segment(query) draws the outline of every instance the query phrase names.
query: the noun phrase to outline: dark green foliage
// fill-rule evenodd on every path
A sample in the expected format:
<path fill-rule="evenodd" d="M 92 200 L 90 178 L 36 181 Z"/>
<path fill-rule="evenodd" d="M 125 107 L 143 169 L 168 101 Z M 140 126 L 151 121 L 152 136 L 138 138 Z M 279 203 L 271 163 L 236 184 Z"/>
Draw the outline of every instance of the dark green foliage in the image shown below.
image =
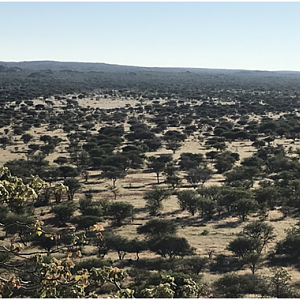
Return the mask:
<path fill-rule="evenodd" d="M 225 298 L 241 298 L 247 294 L 259 294 L 263 297 L 269 295 L 269 288 L 268 290 L 269 282 L 265 278 L 260 276 L 247 274 L 243 275 L 239 275 L 232 273 L 222 276 L 221 278 L 214 282 L 214 297 Z"/>
<path fill-rule="evenodd" d="M 197 256 L 193 256 L 190 258 L 186 258 L 181 261 L 180 265 L 183 271 L 193 273 L 197 275 L 202 271 L 204 270 L 208 263 L 208 258 L 205 258 Z"/>
<path fill-rule="evenodd" d="M 142 225 L 137 228 L 137 233 L 140 234 L 144 234 L 150 238 L 153 237 L 157 236 L 172 235 L 176 234 L 177 226 L 170 220 L 151 219 L 153 220 L 148 221 L 145 225 Z"/>
<path fill-rule="evenodd" d="M 9 210 L 7 206 L 6 206 L 1 203 L 0 204 L 0 220 L 2 220 L 6 217 Z"/>
<path fill-rule="evenodd" d="M 242 237 L 238 237 L 229 243 L 228 248 L 228 250 L 232 251 L 237 257 L 242 258 L 243 258 L 255 250 L 255 244 L 256 244 L 254 240 L 248 237 L 240 236 Z"/>
<path fill-rule="evenodd" d="M 242 189 L 240 188 L 229 188 L 227 187 L 222 189 L 221 196 L 220 194 L 219 204 L 225 207 L 226 207 L 227 211 L 230 212 L 234 212 L 236 208 L 235 204 L 241 201 L 241 199 L 252 199 L 253 195 L 251 191 Z"/>
<path fill-rule="evenodd" d="M 67 194 L 68 192 L 68 200 L 72 200 L 74 199 L 74 195 L 76 191 L 77 191 L 81 188 L 81 184 L 79 182 L 76 178 L 66 178 L 64 181 L 64 185 L 69 187 L 68 188 Z"/>
<path fill-rule="evenodd" d="M 170 142 L 175 142 L 175 143 L 184 141 L 186 137 L 186 135 L 176 130 L 171 130 L 167 131 L 164 135 L 164 137 L 163 137 L 165 141 Z"/>
<path fill-rule="evenodd" d="M 58 168 L 51 166 L 44 169 L 41 174 L 41 178 L 46 181 L 50 183 L 51 183 L 58 180 L 58 179 L 61 175 L 60 170 Z"/>
<path fill-rule="evenodd" d="M 108 215 L 108 212 L 110 204 L 108 200 L 98 200 L 96 201 L 92 200 L 92 199 L 91 195 L 88 194 L 85 196 L 86 197 L 79 200 L 79 209 L 83 216 L 84 215 L 90 215 L 97 216 L 99 217 L 104 215 Z"/>
<path fill-rule="evenodd" d="M 243 235 L 252 239 L 255 243 L 255 251 L 260 254 L 265 246 L 271 241 L 275 238 L 274 229 L 273 225 L 268 225 L 267 223 L 259 221 L 255 221 L 250 223 L 245 226 L 242 232 Z"/>
<path fill-rule="evenodd" d="M 162 189 L 155 186 L 152 190 L 146 192 L 145 191 L 144 198 L 146 201 L 146 207 L 149 212 L 150 215 L 157 215 L 158 213 L 162 208 L 162 201 L 169 198 L 170 196 L 170 194 L 168 190 Z"/>
<path fill-rule="evenodd" d="M 172 70 L 126 67 L 120 72 L 119 66 L 47 62 L 15 63 L 16 66 L 30 66 L 35 71 L 19 68 L 10 68 L 11 64 L 2 62 L 0 68 L 1 85 L 0 98 L 0 110 L 1 146 L 26 155 L 26 159 L 8 162 L 13 175 L 22 176 L 26 185 L 31 174 L 37 175 L 51 183 L 62 177 L 67 178 L 65 182 L 69 187 L 69 201 L 78 187 L 75 177 L 83 171 L 93 169 L 90 179 L 85 185 L 87 189 L 100 175 L 115 182 L 130 172 L 143 166 L 143 153 L 156 150 L 163 145 L 175 152 L 187 136 L 193 141 L 199 137 L 199 146 L 217 149 L 207 153 L 206 158 L 215 164 L 218 173 L 223 173 L 226 179 L 225 186 L 202 188 L 191 194 L 189 200 L 180 202 L 181 208 L 208 219 L 214 218 L 217 211 L 219 217 L 239 216 L 243 221 L 254 212 L 263 211 L 265 218 L 267 209 L 278 209 L 292 217 L 297 216 L 300 208 L 300 172 L 299 153 L 285 146 L 274 146 L 278 138 L 290 138 L 296 143 L 300 136 L 299 115 L 299 75 L 267 72 L 250 72 L 230 70 Z M 266 245 L 273 239 L 272 228 L 262 223 L 246 223 L 242 232 L 227 246 L 235 256 L 219 255 L 208 264 L 202 257 L 175 259 L 193 252 L 184 241 L 170 235 L 177 233 L 175 224 L 201 226 L 207 220 L 198 218 L 180 217 L 174 221 L 151 224 L 146 215 L 136 222 L 149 222 L 137 228 L 139 232 L 146 235 L 154 252 L 172 259 L 130 261 L 124 261 L 123 265 L 148 269 L 181 271 L 186 274 L 168 273 L 169 277 L 159 272 L 132 274 L 121 287 L 126 289 L 132 279 L 141 284 L 134 285 L 135 297 L 195 297 L 204 296 L 190 281 L 200 281 L 195 275 L 208 267 L 217 272 L 228 272 L 239 270 L 246 265 L 255 273 L 264 258 Z M 109 237 L 106 233 L 112 230 L 105 224 L 105 232 L 89 232 L 88 228 L 101 219 L 109 217 L 120 226 L 127 217 L 131 218 L 132 208 L 102 200 L 95 201 L 88 197 L 79 202 L 81 215 L 73 218 L 72 200 L 53 207 L 56 219 L 48 217 L 48 208 L 34 211 L 34 207 L 50 205 L 52 199 L 50 192 L 55 189 L 40 190 L 38 199 L 20 205 L 11 198 L 8 207 L 0 206 L 0 221 L 3 225 L 2 241 L 5 246 L 10 243 L 35 244 L 49 252 L 56 247 L 56 241 L 43 234 L 35 242 L 34 234 L 29 235 L 33 219 L 27 215 L 31 214 L 54 226 L 57 219 L 61 222 L 75 221 L 78 230 L 64 228 L 69 234 L 62 234 L 58 241 L 63 248 L 57 258 L 63 259 L 67 245 L 70 252 L 77 251 L 87 238 L 91 245 L 97 247 L 99 256 L 104 256 L 110 248 L 118 253 L 121 260 L 127 252 L 138 254 L 148 248 L 145 241 L 127 240 L 122 237 Z M 249 274 L 232 278 L 221 278 L 208 296 L 224 297 L 243 296 L 250 294 L 272 297 L 291 297 L 296 295 L 291 291 L 289 274 L 278 268 L 271 277 L 267 279 Z M 163 172 L 166 184 L 177 188 L 180 178 L 176 172 L 177 168 L 189 174 L 189 182 L 195 187 L 209 179 L 213 172 L 204 167 L 208 163 L 201 154 L 183 153 L 178 161 L 166 155 L 157 155 L 149 159 L 149 170 L 157 175 L 157 184 Z M 40 297 L 39 288 L 42 283 L 40 270 L 36 266 L 36 258 L 27 264 L 27 256 L 16 252 L 17 261 L 9 261 L 11 265 L 22 264 L 21 271 L 15 266 L 4 271 L 2 282 L 16 272 L 21 284 L 26 286 L 29 281 L 30 288 L 13 289 L 13 297 Z M 299 229 L 295 227 L 289 230 L 285 239 L 278 243 L 271 263 L 282 261 L 295 264 L 300 254 L 298 250 L 300 246 Z M 62 142 L 59 138 L 43 133 L 38 143 L 22 147 L 20 139 L 26 144 L 32 142 L 31 136 L 25 133 L 38 128 L 50 132 L 62 127 L 69 140 L 58 149 L 63 153 L 65 148 L 69 153 L 70 159 L 64 156 L 54 161 L 60 168 L 52 168 L 44 158 Z M 133 107 L 129 103 L 113 109 L 101 109 L 94 107 L 81 107 L 77 99 L 92 98 L 96 101 L 98 96 L 112 102 L 114 98 L 139 99 L 139 104 Z M 243 160 L 240 167 L 233 167 L 240 155 L 225 150 L 227 146 L 234 148 L 233 140 L 250 140 L 258 150 L 254 155 Z M 145 196 L 148 211 L 154 215 L 159 213 L 163 199 L 168 196 L 164 192 Z M 76 271 L 82 268 L 101 267 L 105 264 L 101 259 L 84 263 L 87 255 L 95 253 L 83 253 L 83 259 L 74 259 Z M 54 297 L 62 296 L 79 297 L 73 293 L 77 285 L 62 284 Z M 101 282 L 81 290 L 81 296 L 93 291 L 99 296 Z M 252 188 L 256 179 L 265 181 L 259 188 Z M 40 96 L 46 101 L 42 104 L 35 105 L 34 99 Z M 281 114 L 278 119 L 266 117 L 268 113 Z M 77 245 L 69 246 L 76 234 L 79 239 Z M 153 294 L 141 291 L 145 288 L 155 289 Z M 259 121 L 250 121 L 250 115 L 257 115 Z M 76 169 L 66 165 L 70 162 L 76 164 Z M 50 101 L 46 99 L 54 94 L 56 100 Z M 0 261 L 7 262 L 9 258 L 1 256 Z M 87 231 L 85 236 L 77 231 L 82 229 Z M 131 124 L 130 133 L 123 131 Z M 92 190 L 101 198 L 100 190 Z M 41 70 L 46 63 L 48 71 Z M 46 257 L 45 262 L 50 263 L 50 258 Z M 203 234 L 211 233 L 203 229 Z M 236 221 L 233 226 L 242 224 Z M 161 285 L 170 289 L 161 289 Z M 1 263 L 3 270 L 7 267 Z M 13 134 L 19 135 L 16 140 Z M 149 186 L 145 181 L 144 188 Z"/>
<path fill-rule="evenodd" d="M 164 170 L 164 174 L 166 177 L 165 183 L 169 184 L 174 189 L 180 184 L 181 180 L 179 176 L 178 175 L 178 171 L 177 166 L 173 163 L 175 162 L 171 162 L 167 163 Z"/>
<path fill-rule="evenodd" d="M 75 177 L 79 175 L 79 172 L 74 168 L 70 166 L 65 166 L 63 165 L 58 168 L 58 169 L 60 172 L 62 177 L 65 179 L 68 177 Z"/>
<path fill-rule="evenodd" d="M 188 170 L 196 167 L 200 165 L 203 161 L 203 154 L 199 153 L 200 154 L 188 153 L 181 153 L 180 156 L 180 162 L 179 160 L 180 169 L 184 171 L 188 171 Z"/>
<path fill-rule="evenodd" d="M 172 158 L 172 156 L 171 155 L 161 154 L 161 155 L 157 157 L 155 156 L 151 156 L 148 158 L 149 164 L 148 162 L 148 167 L 152 172 L 156 173 L 157 181 L 158 185 L 159 183 L 159 177 L 161 172 L 163 172 L 167 163 L 171 162 Z"/>
<path fill-rule="evenodd" d="M 69 158 L 62 156 L 57 157 L 53 162 L 56 163 L 61 166 L 62 165 L 67 164 L 69 160 L 67 159 Z"/>
<path fill-rule="evenodd" d="M 13 255 L 7 252 L 1 252 L 0 255 L 0 263 L 6 263 L 10 261 L 10 260 L 13 256 Z"/>
<path fill-rule="evenodd" d="M 208 160 L 209 159 L 213 160 L 216 159 L 218 156 L 218 152 L 216 151 L 208 151 L 210 152 L 206 152 L 206 154 L 205 154 Z"/>
<path fill-rule="evenodd" d="M 232 251 L 238 258 L 240 258 L 242 263 L 249 266 L 253 275 L 256 271 L 260 266 L 262 262 L 262 251 L 270 241 L 274 239 L 275 236 L 273 232 L 274 228 L 266 223 L 259 221 L 254 221 L 245 226 L 239 237 L 230 242 L 228 246 L 228 250 Z"/>
<path fill-rule="evenodd" d="M 11 172 L 12 175 L 20 177 L 24 179 L 30 177 L 31 173 L 33 175 L 42 175 L 40 176 L 41 178 L 45 167 L 48 166 L 49 162 L 43 159 L 45 158 L 45 157 L 41 155 L 36 155 L 38 156 L 30 156 L 29 160 L 20 159 L 9 161 L 4 164 L 4 166 L 8 167 Z"/>
<path fill-rule="evenodd" d="M 230 183 L 231 182 L 245 180 L 252 180 L 259 175 L 259 169 L 256 167 L 252 166 L 250 167 L 240 166 L 232 169 L 232 170 L 225 173 L 226 181 Z"/>
<path fill-rule="evenodd" d="M 113 154 L 107 157 L 103 160 L 103 165 L 105 166 L 103 169 L 107 168 L 107 166 L 113 167 L 117 169 L 121 170 L 125 173 L 129 168 L 136 169 L 140 168 L 142 166 L 143 162 L 142 156 L 132 151 L 127 151 L 129 152 L 119 153 Z"/>
<path fill-rule="evenodd" d="M 228 249 L 233 252 L 239 257 L 243 258 L 251 252 L 255 252 L 260 255 L 263 249 L 270 241 L 274 239 L 275 235 L 273 234 L 274 228 L 270 225 L 264 222 L 258 221 L 254 221 L 245 226 L 239 237 L 229 243 Z"/>
<path fill-rule="evenodd" d="M 237 161 L 236 157 L 233 156 L 231 152 L 227 151 L 221 154 L 216 157 L 216 161 L 215 168 L 217 169 L 218 173 L 223 173 L 230 170 L 233 166 L 236 161 Z"/>
<path fill-rule="evenodd" d="M 205 217 L 208 219 L 212 219 L 213 216 L 216 208 L 217 206 L 217 202 L 212 199 L 205 197 L 199 197 L 197 205 L 198 207 L 198 209 L 201 213 L 201 217 Z"/>
<path fill-rule="evenodd" d="M 271 209 L 273 209 L 277 204 L 278 206 L 281 197 L 279 188 L 273 185 L 270 186 L 262 187 L 254 190 L 255 196 L 255 198 L 259 204 L 264 204 Z"/>
<path fill-rule="evenodd" d="M 123 221 L 127 218 L 133 218 L 134 213 L 133 210 L 133 205 L 129 203 L 123 202 L 115 202 L 111 203 L 108 210 L 108 214 L 112 217 L 114 221 L 117 226 L 121 226 Z"/>
<path fill-rule="evenodd" d="M 104 237 L 106 245 L 108 248 L 109 249 L 117 251 L 119 259 L 122 260 L 125 256 L 127 252 L 128 244 L 128 240 L 118 235 L 108 235 Z"/>
<path fill-rule="evenodd" d="M 178 202 L 182 210 L 186 210 L 190 212 L 193 216 L 195 214 L 199 207 L 199 196 L 195 191 L 189 190 L 184 190 L 177 193 Z"/>
<path fill-rule="evenodd" d="M 196 188 L 198 183 L 201 182 L 201 184 L 203 184 L 212 177 L 213 173 L 213 171 L 207 167 L 200 167 L 196 168 L 192 168 L 187 171 L 187 175 L 185 177 L 188 182 L 195 188 Z"/>
<path fill-rule="evenodd" d="M 74 224 L 75 224 L 78 229 L 82 229 L 87 230 L 92 226 L 98 222 L 101 221 L 101 218 L 97 216 L 93 215 L 82 215 L 80 216 L 76 216 L 70 219 L 70 222 Z"/>
<path fill-rule="evenodd" d="M 280 267 L 276 267 L 272 269 L 273 273 L 273 276 L 271 277 L 270 284 L 270 296 L 278 298 L 294 298 L 295 294 L 292 288 L 291 287 L 291 276 L 289 275 L 287 271 Z"/>
<path fill-rule="evenodd" d="M 29 141 L 32 140 L 33 136 L 30 134 L 23 134 L 21 137 L 22 141 L 26 144 L 28 144 Z"/>
<path fill-rule="evenodd" d="M 105 178 L 112 180 L 112 184 L 113 188 L 115 188 L 117 179 L 121 179 L 125 177 L 126 175 L 126 173 L 123 168 L 118 167 L 109 165 L 104 165 L 100 168 L 102 168 L 102 176 Z"/>
<path fill-rule="evenodd" d="M 66 201 L 68 202 L 63 202 L 59 204 L 53 205 L 51 212 L 53 212 L 57 218 L 59 222 L 65 222 L 69 221 L 72 216 L 76 210 L 77 209 L 77 205 L 73 202 L 72 202 Z"/>
<path fill-rule="evenodd" d="M 276 246 L 276 253 L 285 255 L 291 259 L 293 262 L 293 260 L 297 260 L 300 255 L 300 233 L 299 226 L 299 225 L 286 230 L 286 236 L 283 240 L 278 242 Z"/>
<path fill-rule="evenodd" d="M 99 131 L 99 133 L 108 136 L 116 136 L 120 137 L 124 135 L 124 126 L 120 125 L 121 126 L 110 126 L 102 127 Z"/>
<path fill-rule="evenodd" d="M 260 170 L 263 164 L 263 160 L 258 157 L 259 156 L 254 155 L 253 156 L 245 158 L 241 163 L 241 165 L 249 167 L 256 167 Z"/>
<path fill-rule="evenodd" d="M 126 249 L 128 253 L 135 253 L 136 255 L 136 259 L 138 262 L 139 258 L 139 253 L 141 252 L 149 249 L 149 246 L 147 242 L 143 240 L 142 241 L 140 240 L 134 239 L 127 242 L 127 247 Z"/>
<path fill-rule="evenodd" d="M 251 198 L 242 198 L 237 200 L 236 200 L 233 205 L 234 205 L 234 208 L 237 214 L 242 220 L 243 221 L 245 221 L 246 217 L 251 213 L 255 213 L 256 212 L 258 208 L 258 204 L 256 200 Z"/>
<path fill-rule="evenodd" d="M 6 235 L 18 235 L 22 243 L 26 244 L 26 240 L 27 242 L 30 237 L 31 226 L 34 221 L 34 217 L 23 214 L 8 214 L 2 219 L 1 220 L 1 224 L 2 222 L 4 226 L 3 229 L 5 231 Z"/>
<path fill-rule="evenodd" d="M 150 250 L 162 256 L 163 257 L 167 257 L 172 258 L 176 256 L 185 257 L 183 256 L 191 255 L 194 253 L 194 249 L 191 247 L 186 239 L 174 236 L 166 236 L 157 239 L 153 239 L 149 241 Z"/>

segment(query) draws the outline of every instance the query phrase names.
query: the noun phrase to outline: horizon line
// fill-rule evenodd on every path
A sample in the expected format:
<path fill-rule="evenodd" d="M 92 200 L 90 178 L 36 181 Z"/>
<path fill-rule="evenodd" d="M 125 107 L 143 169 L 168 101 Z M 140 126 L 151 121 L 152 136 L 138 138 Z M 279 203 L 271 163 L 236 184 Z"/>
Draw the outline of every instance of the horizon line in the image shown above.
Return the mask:
<path fill-rule="evenodd" d="M 81 61 L 70 61 L 56 60 L 46 59 L 44 60 L 31 60 L 9 61 L 2 61 L 1 59 L 0 63 L 27 63 L 36 62 L 40 63 L 45 62 L 66 63 L 72 63 L 93 64 L 101 64 L 108 65 L 125 67 L 146 68 L 155 69 L 153 68 L 170 69 L 196 69 L 217 70 L 239 71 L 240 71 L 273 72 L 300 72 L 300 70 L 285 70 L 287 69 L 281 70 L 274 70 L 260 69 L 232 68 L 220 68 L 214 67 L 216 68 L 206 67 L 192 67 L 164 66 L 149 66 L 120 64 L 112 63 L 101 62 Z"/>

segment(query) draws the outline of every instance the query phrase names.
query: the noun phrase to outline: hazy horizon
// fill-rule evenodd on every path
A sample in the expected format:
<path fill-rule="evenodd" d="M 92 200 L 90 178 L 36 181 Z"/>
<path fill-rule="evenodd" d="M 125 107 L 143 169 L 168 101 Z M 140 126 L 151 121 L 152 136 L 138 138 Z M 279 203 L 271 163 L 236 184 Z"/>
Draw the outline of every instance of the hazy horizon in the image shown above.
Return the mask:
<path fill-rule="evenodd" d="M 300 47 L 300 38 L 297 34 L 300 28 L 298 13 L 300 6 L 299 2 L 171 2 L 114 2 L 67 2 L 63 3 L 49 2 L 34 2 L 28 3 L 0 2 L 0 18 L 2 46 L 0 50 L 0 60 L 8 62 L 37 61 L 48 61 L 100 63 L 142 67 L 220 69 L 270 71 L 300 71 L 300 57 L 297 52 Z"/>
<path fill-rule="evenodd" d="M 48 59 L 50 60 L 37 60 L 17 61 L 0 61 L 1 64 L 1 62 L 8 63 L 26 63 L 47 62 L 68 63 L 78 63 L 95 64 L 99 64 L 112 65 L 128 67 L 146 68 L 150 68 L 181 69 L 193 69 L 224 70 L 232 70 L 249 71 L 270 72 L 300 72 L 300 71 L 294 70 L 272 70 L 254 69 L 234 68 L 223 68 L 195 67 L 188 67 L 180 66 L 182 67 L 174 66 L 167 66 L 169 67 L 159 66 L 155 67 L 149 66 L 142 66 L 132 65 L 118 64 L 102 62 L 79 61 L 62 61 L 54 60 Z"/>

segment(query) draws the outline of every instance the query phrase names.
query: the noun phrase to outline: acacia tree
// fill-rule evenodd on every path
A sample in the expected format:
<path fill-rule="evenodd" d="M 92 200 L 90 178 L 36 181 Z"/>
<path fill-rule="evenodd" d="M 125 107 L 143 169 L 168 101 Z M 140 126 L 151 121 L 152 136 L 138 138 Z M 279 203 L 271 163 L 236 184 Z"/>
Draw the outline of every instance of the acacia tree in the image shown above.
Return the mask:
<path fill-rule="evenodd" d="M 114 188 L 116 187 L 116 183 L 117 179 L 121 179 L 125 177 L 126 175 L 126 174 L 123 169 L 113 166 L 109 166 L 107 165 L 102 167 L 102 175 L 104 178 L 111 179 L 112 181 L 112 187 Z"/>
<path fill-rule="evenodd" d="M 75 177 L 79 175 L 79 172 L 74 168 L 70 166 L 62 165 L 58 168 L 58 169 L 61 174 L 65 180 L 68 177 Z"/>
<path fill-rule="evenodd" d="M 213 176 L 213 172 L 210 168 L 206 167 L 196 167 L 198 168 L 193 168 L 188 170 L 186 177 L 186 179 L 195 189 L 200 181 L 202 185 Z"/>
<path fill-rule="evenodd" d="M 137 227 L 137 233 L 146 235 L 149 239 L 156 237 L 159 237 L 167 235 L 175 235 L 177 230 L 177 226 L 170 220 L 153 219 L 149 221 L 144 225 Z"/>
<path fill-rule="evenodd" d="M 21 138 L 25 144 L 29 144 L 27 143 L 29 142 L 32 140 L 33 136 L 30 134 L 26 133 L 27 134 L 23 134 L 21 137 Z"/>
<path fill-rule="evenodd" d="M 161 154 L 161 155 L 157 157 L 155 156 L 151 156 L 148 158 L 149 164 L 148 162 L 148 167 L 152 172 L 156 173 L 157 180 L 157 184 L 161 183 L 160 182 L 159 180 L 160 174 L 163 170 L 164 171 L 166 164 L 172 160 L 172 156 L 171 155 Z"/>
<path fill-rule="evenodd" d="M 189 190 L 182 190 L 184 191 L 179 191 L 177 194 L 178 202 L 182 210 L 185 210 L 189 211 L 194 217 L 194 215 L 198 209 L 199 200 L 199 196 L 195 191 Z"/>
<path fill-rule="evenodd" d="M 1 137 L 0 140 L 0 144 L 1 144 L 3 149 L 6 149 L 6 146 L 10 144 L 10 141 L 8 137 L 4 136 L 5 137 Z"/>
<path fill-rule="evenodd" d="M 256 212 L 258 208 L 258 204 L 256 200 L 251 198 L 243 198 L 239 199 L 234 202 L 235 210 L 242 220 L 244 222 L 247 216 L 251 213 L 252 213 Z"/>
<path fill-rule="evenodd" d="M 273 275 L 271 278 L 270 282 L 271 292 L 271 296 L 278 298 L 290 298 L 295 297 L 292 289 L 291 288 L 291 277 L 288 272 L 281 267 L 274 267 L 272 271 Z"/>
<path fill-rule="evenodd" d="M 214 282 L 214 291 L 215 297 L 232 298 L 242 298 L 246 293 L 246 284 L 244 278 L 240 275 L 238 275 L 234 273 L 228 273 L 230 274 L 226 274 Z"/>
<path fill-rule="evenodd" d="M 282 254 L 286 256 L 292 261 L 293 261 L 297 260 L 300 254 L 300 236 L 299 223 L 297 223 L 295 227 L 294 225 L 293 227 L 286 230 L 286 237 L 282 240 L 277 243 L 276 248 L 276 254 L 282 255 Z"/>
<path fill-rule="evenodd" d="M 176 166 L 175 166 L 174 162 L 171 162 L 167 163 L 164 170 L 164 174 L 166 177 L 165 183 L 169 184 L 174 189 L 180 184 L 181 180 L 179 176 L 177 175 L 178 171 Z"/>
<path fill-rule="evenodd" d="M 70 222 L 76 225 L 78 229 L 84 229 L 86 232 L 86 234 L 89 230 L 89 228 L 98 222 L 102 220 L 101 219 L 99 216 L 93 215 L 80 215 L 72 218 L 71 218 Z"/>
<path fill-rule="evenodd" d="M 181 153 L 180 156 L 179 165 L 181 170 L 185 171 L 189 171 L 188 170 L 199 166 L 203 161 L 203 154 L 199 153 Z"/>
<path fill-rule="evenodd" d="M 112 250 L 113 250 L 117 251 L 119 259 L 119 260 L 123 260 L 127 252 L 128 247 L 128 243 L 129 241 L 125 238 L 122 237 L 118 235 L 109 235 L 105 237 L 107 247 Z"/>
<path fill-rule="evenodd" d="M 133 205 L 129 204 L 131 203 L 121 202 L 122 201 L 118 202 L 110 203 L 108 211 L 109 215 L 113 217 L 117 226 L 121 226 L 122 225 L 122 221 L 126 219 L 127 218 L 132 218 L 133 216 Z"/>
<path fill-rule="evenodd" d="M 166 146 L 168 150 L 169 149 L 173 151 L 173 154 L 182 146 L 181 142 L 185 141 L 186 135 L 176 130 L 169 130 L 164 134 L 163 138 L 166 142 Z"/>
<path fill-rule="evenodd" d="M 64 223 L 70 220 L 72 216 L 76 210 L 77 207 L 75 203 L 73 202 L 62 202 L 62 203 L 54 205 L 51 210 L 51 212 L 53 212 L 57 218 L 59 222 Z"/>
<path fill-rule="evenodd" d="M 215 168 L 217 169 L 218 173 L 223 173 L 230 170 L 238 159 L 232 154 L 235 154 L 228 151 L 222 153 L 216 157 L 216 161 Z"/>
<path fill-rule="evenodd" d="M 271 240 L 275 237 L 273 232 L 274 228 L 272 226 L 260 221 L 254 221 L 245 226 L 239 237 L 230 242 L 227 249 L 233 252 L 240 259 L 242 263 L 248 265 L 251 270 L 252 274 L 255 274 L 255 271 L 259 268 L 262 261 L 262 251 Z"/>
<path fill-rule="evenodd" d="M 254 221 L 245 226 L 242 232 L 243 235 L 250 238 L 254 241 L 255 241 L 255 251 L 260 254 L 270 241 L 272 241 L 275 237 L 274 231 L 274 227 L 264 222 L 260 221 Z"/>
<path fill-rule="evenodd" d="M 77 191 L 81 188 L 81 184 L 79 182 L 76 178 L 68 178 L 64 180 L 64 185 L 68 187 L 67 191 L 68 195 L 68 200 L 70 200 L 70 201 L 74 199 L 74 195 L 76 191 Z"/>
<path fill-rule="evenodd" d="M 150 246 L 150 250 L 155 252 L 163 257 L 167 256 L 171 259 L 177 256 L 183 257 L 187 255 L 192 255 L 194 252 L 194 248 L 191 247 L 186 239 L 182 237 L 170 236 L 166 236 L 156 240 L 152 240 L 149 242 Z"/>
<path fill-rule="evenodd" d="M 128 247 L 126 249 L 128 253 L 135 253 L 136 255 L 136 260 L 138 261 L 140 257 L 139 256 L 140 252 L 145 251 L 149 249 L 148 243 L 146 241 L 142 240 L 143 241 L 135 239 L 131 240 L 128 241 L 126 246 Z"/>
<path fill-rule="evenodd" d="M 144 198 L 146 201 L 146 207 L 149 212 L 150 215 L 157 215 L 158 213 L 162 208 L 162 201 L 169 198 L 170 197 L 170 193 L 167 190 L 156 187 L 155 186 L 152 190 L 145 192 L 144 197 Z"/>

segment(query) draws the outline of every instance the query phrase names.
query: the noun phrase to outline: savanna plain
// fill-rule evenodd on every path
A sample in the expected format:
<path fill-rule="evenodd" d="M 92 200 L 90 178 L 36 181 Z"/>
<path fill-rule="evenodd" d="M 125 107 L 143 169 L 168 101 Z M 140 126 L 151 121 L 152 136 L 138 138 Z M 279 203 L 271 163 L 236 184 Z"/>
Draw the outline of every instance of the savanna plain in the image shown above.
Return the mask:
<path fill-rule="evenodd" d="M 222 298 L 262 297 L 299 298 L 300 276 L 299 272 L 300 238 L 299 210 L 300 206 L 300 74 L 296 72 L 270 72 L 198 69 L 144 68 L 99 64 L 44 62 L 0 63 L 0 293 L 1 297 L 61 298 L 96 297 L 141 298 Z"/>

